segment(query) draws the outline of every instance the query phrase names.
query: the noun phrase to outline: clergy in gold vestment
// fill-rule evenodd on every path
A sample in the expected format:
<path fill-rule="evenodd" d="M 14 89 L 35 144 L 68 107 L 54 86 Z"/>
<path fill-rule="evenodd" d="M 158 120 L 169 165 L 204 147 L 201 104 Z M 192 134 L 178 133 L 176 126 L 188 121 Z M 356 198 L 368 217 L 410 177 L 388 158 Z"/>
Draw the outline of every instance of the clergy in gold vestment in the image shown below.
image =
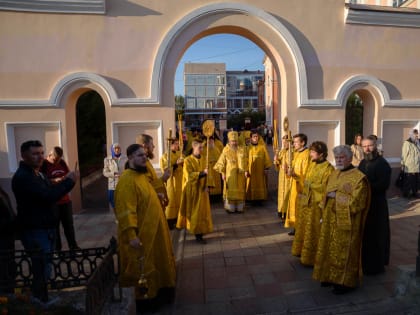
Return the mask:
<path fill-rule="evenodd" d="M 302 265 L 313 266 L 317 249 L 318 242 L 321 225 L 320 222 L 322 215 L 320 204 L 324 196 L 328 179 L 334 168 L 326 159 L 328 155 L 328 150 L 326 144 L 320 141 L 315 141 L 309 147 L 311 162 L 309 166 L 307 174 L 305 178 L 303 192 L 299 196 L 297 204 L 299 209 L 295 227 L 295 235 L 292 247 L 292 254 L 299 257 Z"/>
<path fill-rule="evenodd" d="M 267 172 L 272 165 L 266 146 L 264 142 L 259 143 L 259 135 L 256 129 L 251 132 L 251 141 L 248 147 L 248 176 L 246 184 L 246 200 L 251 201 L 262 201 L 267 199 L 268 192 L 267 179 Z"/>
<path fill-rule="evenodd" d="M 170 163 L 168 163 L 168 152 L 165 152 L 162 156 L 160 160 L 160 166 L 162 173 L 169 166 L 171 170 L 171 174 L 165 184 L 169 201 L 165 209 L 165 215 L 167 219 L 169 228 L 172 229 L 175 227 L 177 221 L 181 197 L 182 190 L 183 160 L 181 154 L 179 150 L 179 139 L 173 138 L 167 140 L 170 141 L 170 151 L 171 149 L 170 158 Z"/>
<path fill-rule="evenodd" d="M 320 281 L 324 285 L 334 285 L 333 294 L 343 294 L 358 286 L 362 276 L 361 253 L 364 225 L 369 206 L 370 196 L 370 189 L 366 176 L 351 165 L 352 153 L 349 146 L 340 145 L 333 149 L 337 169 L 329 177 L 325 196 L 322 203 L 323 213 L 320 235 L 313 273 L 313 278 Z"/>
<path fill-rule="evenodd" d="M 244 208 L 246 178 L 248 175 L 248 159 L 246 147 L 238 145 L 238 134 L 235 130 L 228 133 L 228 143 L 222 152 L 214 168 L 217 172 L 221 173 L 224 184 L 224 190 L 223 194 L 224 200 L 224 207 L 229 213 L 238 212 L 243 212 Z"/>
<path fill-rule="evenodd" d="M 203 144 L 197 140 L 192 141 L 192 154 L 184 159 L 183 174 L 183 179 L 181 203 L 179 213 L 177 224 L 177 228 L 186 228 L 190 233 L 195 234 L 196 241 L 200 243 L 206 243 L 202 235 L 212 232 L 213 226 L 211 213 L 207 179 L 208 171 L 206 167 L 206 159 L 202 156 Z"/>
<path fill-rule="evenodd" d="M 287 204 L 285 204 L 286 210 L 286 214 L 285 227 L 294 227 L 296 222 L 298 209 L 297 204 L 298 197 L 303 191 L 304 182 L 308 167 L 310 162 L 309 151 L 306 147 L 307 141 L 307 136 L 304 134 L 297 134 L 293 136 L 293 145 L 294 149 L 292 165 L 288 170 L 288 175 L 291 176 L 291 183 L 290 196 Z M 290 235 L 294 235 L 294 230 L 288 234 Z"/>
<path fill-rule="evenodd" d="M 132 144 L 127 149 L 129 168 L 125 170 L 121 176 L 115 191 L 116 216 L 118 220 L 118 238 L 120 265 L 120 272 L 119 279 L 121 287 L 136 287 L 136 300 L 152 299 L 157 296 L 159 289 L 168 288 L 174 288 L 176 283 L 176 270 L 168 226 L 157 195 L 146 176 L 146 162 L 147 158 L 144 150 L 139 144 Z M 147 284 L 140 287 L 138 281 L 143 276 Z"/>
<path fill-rule="evenodd" d="M 220 174 L 213 169 L 217 161 L 220 156 L 221 152 L 216 144 L 214 137 L 213 136 L 209 138 L 209 146 L 208 151 L 209 155 L 208 168 L 208 181 L 210 184 L 210 195 L 213 196 L 222 195 L 222 182 Z M 207 143 L 204 143 L 203 150 L 203 155 L 206 155 L 207 149 Z"/>
<path fill-rule="evenodd" d="M 282 137 L 282 148 L 279 152 L 274 152 L 274 163 L 276 171 L 279 173 L 278 178 L 278 203 L 277 207 L 278 211 L 278 215 L 283 223 L 286 216 L 286 207 L 283 205 L 288 204 L 290 194 L 291 182 L 291 177 L 287 176 L 287 163 L 289 152 L 289 141 L 287 140 L 288 136 L 286 135 Z"/>
<path fill-rule="evenodd" d="M 166 168 L 162 176 L 158 177 L 154 168 L 149 159 L 153 159 L 154 157 L 153 151 L 155 146 L 154 147 L 153 139 L 150 135 L 142 134 L 136 137 L 136 143 L 141 145 L 144 149 L 148 158 L 146 163 L 147 171 L 147 176 L 151 184 L 157 193 L 161 203 L 163 209 L 165 209 L 169 202 L 167 193 L 165 185 L 166 180 L 169 178 L 171 172 L 169 168 Z"/>

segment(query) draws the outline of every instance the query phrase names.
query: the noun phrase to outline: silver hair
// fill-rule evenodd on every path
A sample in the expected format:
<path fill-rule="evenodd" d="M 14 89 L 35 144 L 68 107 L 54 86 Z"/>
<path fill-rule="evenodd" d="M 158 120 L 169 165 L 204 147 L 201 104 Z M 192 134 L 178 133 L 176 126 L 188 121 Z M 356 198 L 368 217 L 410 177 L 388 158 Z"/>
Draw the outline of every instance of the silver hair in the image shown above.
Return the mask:
<path fill-rule="evenodd" d="M 345 155 L 349 158 L 352 158 L 353 154 L 351 150 L 350 146 L 346 145 L 339 145 L 335 147 L 334 146 L 333 151 L 334 155 L 344 154 Z"/>

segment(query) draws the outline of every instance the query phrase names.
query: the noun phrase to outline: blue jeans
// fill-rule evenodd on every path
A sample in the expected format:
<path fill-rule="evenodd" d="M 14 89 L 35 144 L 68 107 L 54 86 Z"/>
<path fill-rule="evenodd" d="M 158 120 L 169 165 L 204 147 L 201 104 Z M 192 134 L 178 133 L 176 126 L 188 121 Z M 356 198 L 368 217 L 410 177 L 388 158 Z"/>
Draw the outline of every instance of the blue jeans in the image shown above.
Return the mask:
<path fill-rule="evenodd" d="M 27 230 L 22 232 L 21 239 L 23 245 L 26 251 L 31 255 L 31 251 L 41 250 L 41 254 L 44 253 L 50 253 L 54 251 L 55 247 L 56 229 L 36 229 L 34 230 Z M 41 257 L 32 256 L 32 269 L 34 280 L 40 280 L 46 282 L 51 274 L 51 261 L 48 261 L 46 256 L 42 255 Z"/>
<path fill-rule="evenodd" d="M 115 209 L 114 196 L 114 192 L 116 191 L 112 190 L 108 190 L 108 198 L 109 202 L 111 205 L 113 209 Z"/>

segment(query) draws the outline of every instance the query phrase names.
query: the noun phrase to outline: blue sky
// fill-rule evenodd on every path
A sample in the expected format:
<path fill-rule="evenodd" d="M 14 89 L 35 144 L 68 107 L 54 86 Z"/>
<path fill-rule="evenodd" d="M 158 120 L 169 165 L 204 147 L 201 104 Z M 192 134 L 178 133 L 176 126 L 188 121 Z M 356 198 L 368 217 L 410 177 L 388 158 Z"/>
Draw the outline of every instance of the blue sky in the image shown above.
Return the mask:
<path fill-rule="evenodd" d="M 178 65 L 175 77 L 175 95 L 184 95 L 184 87 L 183 76 L 184 64 L 189 62 L 200 63 L 222 62 L 226 63 L 226 70 L 264 70 L 262 62 L 265 53 L 256 45 L 252 42 L 245 38 L 240 36 L 229 34 L 218 34 L 214 35 L 208 36 L 196 42 L 188 48 L 182 57 Z"/>

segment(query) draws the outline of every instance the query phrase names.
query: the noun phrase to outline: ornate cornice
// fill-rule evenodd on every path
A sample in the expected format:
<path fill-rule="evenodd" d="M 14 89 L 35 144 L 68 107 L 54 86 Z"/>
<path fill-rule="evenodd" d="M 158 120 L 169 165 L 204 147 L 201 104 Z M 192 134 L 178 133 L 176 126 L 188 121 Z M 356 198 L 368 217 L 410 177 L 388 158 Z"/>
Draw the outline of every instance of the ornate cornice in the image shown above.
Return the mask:
<path fill-rule="evenodd" d="M 368 5 L 346 4 L 346 11 L 345 22 L 348 24 L 361 24 L 366 25 L 389 26 L 420 28 L 420 10 L 409 8 L 395 8 L 378 6 Z"/>
<path fill-rule="evenodd" d="M 106 10 L 105 0 L 0 0 L 0 10 L 14 11 L 33 12 L 53 13 L 86 14 L 105 14 Z"/>

